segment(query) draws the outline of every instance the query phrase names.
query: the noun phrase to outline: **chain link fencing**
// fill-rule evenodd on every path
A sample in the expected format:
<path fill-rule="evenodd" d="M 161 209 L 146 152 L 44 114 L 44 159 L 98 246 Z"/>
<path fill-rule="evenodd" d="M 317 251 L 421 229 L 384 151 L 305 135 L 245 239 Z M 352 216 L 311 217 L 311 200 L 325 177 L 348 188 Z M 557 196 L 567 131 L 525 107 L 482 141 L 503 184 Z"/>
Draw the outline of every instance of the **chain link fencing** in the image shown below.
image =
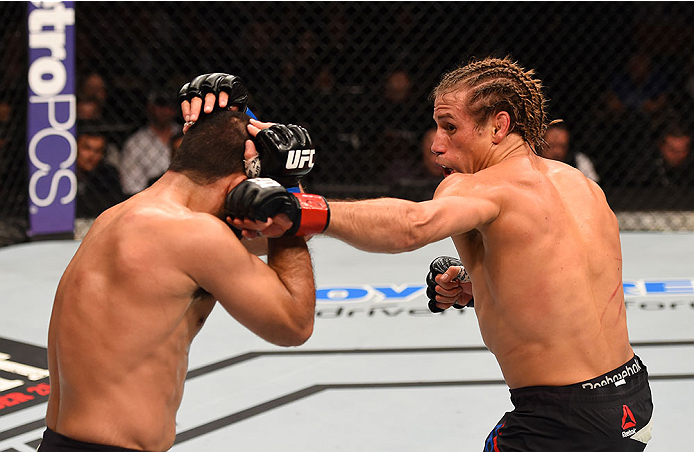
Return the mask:
<path fill-rule="evenodd" d="M 78 135 L 104 135 L 106 146 L 98 170 L 78 171 L 77 216 L 91 218 L 108 206 L 145 187 L 167 168 L 173 141 L 182 122 L 174 100 L 179 86 L 202 72 L 229 72 L 243 77 L 252 95 L 249 106 L 260 119 L 305 125 L 311 133 L 318 149 L 315 169 L 305 178 L 308 189 L 330 197 L 349 198 L 392 196 L 415 200 L 429 199 L 441 177 L 428 171 L 424 156 L 428 132 L 434 125 L 429 94 L 443 73 L 474 57 L 509 55 L 544 81 L 551 119 L 563 118 L 569 140 L 565 155 L 556 154 L 598 180 L 619 217 L 622 229 L 694 230 L 694 160 L 690 144 L 694 121 L 694 9 L 689 3 L 475 2 L 76 2 Z M 26 100 L 26 6 L 22 3 L 3 3 L 0 7 L 0 82 L 0 142 L 2 153 L 0 213 L 5 236 L 26 226 L 27 211 L 25 146 Z"/>
<path fill-rule="evenodd" d="M 28 227 L 28 198 L 27 194 L 28 174 L 25 155 L 26 115 L 26 80 L 27 58 L 26 29 L 26 6 L 21 2 L 9 3 L 0 4 L 0 219 L 0 246 L 25 241 L 26 237 L 25 232 Z"/>

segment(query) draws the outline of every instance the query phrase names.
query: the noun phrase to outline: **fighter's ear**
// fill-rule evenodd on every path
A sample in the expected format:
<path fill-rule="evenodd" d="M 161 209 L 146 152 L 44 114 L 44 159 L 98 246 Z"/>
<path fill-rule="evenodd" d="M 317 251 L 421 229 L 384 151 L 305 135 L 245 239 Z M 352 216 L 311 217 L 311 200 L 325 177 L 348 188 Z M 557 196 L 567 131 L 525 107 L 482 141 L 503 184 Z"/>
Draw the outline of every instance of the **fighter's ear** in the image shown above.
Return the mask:
<path fill-rule="evenodd" d="M 511 120 L 510 116 L 507 112 L 502 110 L 495 114 L 492 120 L 492 140 L 494 144 L 499 144 L 503 139 L 509 132 L 511 124 Z"/>

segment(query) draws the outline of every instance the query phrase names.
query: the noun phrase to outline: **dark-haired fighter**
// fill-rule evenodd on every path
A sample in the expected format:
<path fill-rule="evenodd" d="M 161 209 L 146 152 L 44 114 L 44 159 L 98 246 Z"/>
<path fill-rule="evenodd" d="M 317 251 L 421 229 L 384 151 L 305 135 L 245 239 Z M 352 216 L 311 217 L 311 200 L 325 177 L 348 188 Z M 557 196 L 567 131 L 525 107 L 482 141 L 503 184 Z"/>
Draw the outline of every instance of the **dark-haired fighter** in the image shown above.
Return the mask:
<path fill-rule="evenodd" d="M 622 261 L 618 223 L 600 188 L 572 166 L 540 157 L 547 122 L 540 80 L 510 60 L 489 58 L 465 65 L 445 75 L 432 94 L 437 129 L 432 149 L 445 175 L 432 200 L 419 203 L 387 198 L 352 202 L 330 201 L 331 218 L 326 233 L 365 251 L 384 253 L 405 252 L 451 236 L 470 278 L 475 302 L 474 307 L 485 344 L 498 360 L 516 409 L 506 414 L 490 434 L 484 447 L 488 451 L 642 451 L 650 437 L 652 405 L 646 369 L 629 344 L 622 286 Z M 454 267 L 436 277 L 438 308 L 467 304 L 471 297 L 463 282 L 453 281 L 461 269 Z M 235 226 L 251 228 L 252 224 L 236 218 Z"/>
<path fill-rule="evenodd" d="M 48 350 L 51 390 L 40 452 L 87 450 L 138 450 L 161 451 L 171 447 L 175 438 L 175 416 L 181 401 L 190 345 L 218 300 L 229 314 L 254 333 L 274 344 L 292 346 L 304 343 L 313 332 L 315 289 L 310 257 L 303 237 L 268 239 L 268 265 L 249 253 L 224 220 L 227 194 L 246 181 L 244 158 L 256 153 L 247 131 L 248 115 L 234 111 L 219 111 L 202 119 L 188 131 L 167 172 L 150 187 L 99 215 L 62 276 L 55 298 L 48 337 Z M 279 214 L 259 227 L 269 236 L 278 235 L 291 224 L 291 219 Z M 282 188 L 274 199 L 293 200 Z M 278 145 L 266 140 L 266 146 Z"/>

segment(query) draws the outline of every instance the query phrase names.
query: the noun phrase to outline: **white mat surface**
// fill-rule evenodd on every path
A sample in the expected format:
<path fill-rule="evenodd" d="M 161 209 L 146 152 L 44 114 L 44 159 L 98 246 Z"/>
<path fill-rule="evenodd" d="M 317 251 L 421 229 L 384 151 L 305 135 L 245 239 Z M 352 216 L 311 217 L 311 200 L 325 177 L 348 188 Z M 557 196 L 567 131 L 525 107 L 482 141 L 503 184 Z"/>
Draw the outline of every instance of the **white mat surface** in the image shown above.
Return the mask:
<path fill-rule="evenodd" d="M 410 253 L 388 255 L 364 253 L 332 239 L 319 237 L 311 241 L 318 286 L 317 320 L 313 337 L 302 347 L 286 349 L 266 343 L 238 324 L 217 306 L 191 347 L 190 370 L 178 419 L 178 439 L 173 451 L 230 450 L 239 451 L 418 451 L 481 451 L 488 432 L 511 406 L 507 390 L 493 356 L 483 347 L 473 310 L 453 311 L 440 315 L 428 314 L 423 287 L 429 261 L 439 255 L 456 254 L 449 239 Z M 689 411 L 694 399 L 694 233 L 623 233 L 624 275 L 630 339 L 649 370 L 654 398 L 654 437 L 646 451 L 689 450 Z M 76 242 L 47 242 L 18 245 L 0 250 L 0 339 L 44 348 L 53 297 L 59 277 L 80 243 Z M 45 401 L 10 411 L 0 408 L 0 452 L 33 450 L 42 431 Z M 0 379 L 19 378 L 0 369 Z M 4 396 L 14 390 L 0 392 L 0 407 Z"/>

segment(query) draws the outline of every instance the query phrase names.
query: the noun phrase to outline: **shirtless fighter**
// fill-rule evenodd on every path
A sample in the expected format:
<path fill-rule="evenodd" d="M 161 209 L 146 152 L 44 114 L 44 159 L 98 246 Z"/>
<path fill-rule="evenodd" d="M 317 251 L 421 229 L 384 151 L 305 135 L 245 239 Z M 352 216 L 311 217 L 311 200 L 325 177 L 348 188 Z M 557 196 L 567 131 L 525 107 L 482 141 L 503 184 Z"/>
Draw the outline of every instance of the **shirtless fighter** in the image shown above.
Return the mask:
<path fill-rule="evenodd" d="M 249 185 L 244 170 L 244 157 L 257 154 L 246 129 L 250 117 L 240 111 L 220 111 L 201 120 L 189 129 L 167 172 L 149 188 L 99 215 L 61 278 L 55 298 L 48 336 L 48 352 L 51 390 L 40 452 L 87 450 L 93 451 L 166 450 L 173 445 L 176 431 L 175 416 L 180 404 L 187 370 L 189 346 L 217 302 L 240 323 L 269 342 L 283 346 L 301 345 L 312 335 L 315 303 L 315 290 L 311 260 L 303 237 L 284 237 L 267 240 L 268 265 L 249 253 L 224 220 L 224 202 L 230 190 Z M 234 101 L 246 92 L 240 81 L 224 77 L 212 78 L 207 89 L 223 90 Z M 295 128 L 278 127 L 295 141 L 275 142 L 271 136 L 264 139 L 265 153 L 279 152 L 288 143 L 310 140 L 309 136 L 294 137 Z M 285 229 L 294 219 L 280 215 L 257 227 L 270 235 L 279 235 L 272 228 Z M 286 200 L 293 196 L 275 184 L 274 199 Z M 245 101 L 234 105 L 243 111 Z"/>
<path fill-rule="evenodd" d="M 629 344 L 622 286 L 622 261 L 618 223 L 600 188 L 575 168 L 540 156 L 547 122 L 540 80 L 509 59 L 489 58 L 462 66 L 445 75 L 432 94 L 437 131 L 432 149 L 445 175 L 432 200 L 419 203 L 389 198 L 350 202 L 330 201 L 331 218 L 326 233 L 365 251 L 381 253 L 407 252 L 451 236 L 472 284 L 453 281 L 461 269 L 456 265 L 435 277 L 437 307 L 444 310 L 455 303 L 464 306 L 474 294 L 474 307 L 484 342 L 497 359 L 510 391 L 515 410 L 505 414 L 485 442 L 484 451 L 643 451 L 650 437 L 652 404 L 646 368 Z M 253 236 L 253 223 L 241 217 L 232 222 L 248 236 Z M 267 125 L 252 121 L 251 133 Z"/>

